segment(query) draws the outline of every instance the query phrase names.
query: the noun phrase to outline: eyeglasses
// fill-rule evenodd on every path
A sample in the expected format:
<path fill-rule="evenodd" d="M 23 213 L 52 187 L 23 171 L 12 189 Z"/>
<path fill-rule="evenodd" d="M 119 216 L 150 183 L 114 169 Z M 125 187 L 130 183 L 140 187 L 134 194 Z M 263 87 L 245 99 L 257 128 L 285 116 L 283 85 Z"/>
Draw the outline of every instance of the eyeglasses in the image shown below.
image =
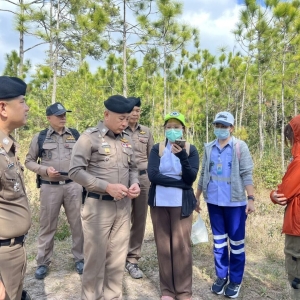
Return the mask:
<path fill-rule="evenodd" d="M 231 126 L 227 126 L 223 124 L 217 123 L 215 123 L 214 126 L 216 128 L 221 128 L 226 129 L 230 127 Z"/>

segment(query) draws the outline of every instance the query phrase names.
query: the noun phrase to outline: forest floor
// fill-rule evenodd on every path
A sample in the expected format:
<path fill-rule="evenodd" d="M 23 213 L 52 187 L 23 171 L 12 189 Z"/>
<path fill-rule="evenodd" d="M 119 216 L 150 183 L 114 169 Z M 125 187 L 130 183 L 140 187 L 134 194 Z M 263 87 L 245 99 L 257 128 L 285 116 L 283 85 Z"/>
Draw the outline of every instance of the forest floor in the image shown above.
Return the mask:
<path fill-rule="evenodd" d="M 260 299 L 268 299 L 277 300 L 290 299 L 290 290 L 286 280 L 283 249 L 284 245 L 284 237 L 281 233 L 283 211 L 281 207 L 274 206 L 269 200 L 268 191 L 257 194 L 256 212 L 247 219 L 246 253 L 247 259 L 245 272 L 239 299 L 251 300 Z M 48 276 L 43 280 L 36 280 L 34 274 L 36 267 L 35 257 L 37 248 L 38 218 L 39 204 L 35 197 L 31 197 L 31 204 L 33 215 L 33 224 L 26 243 L 28 262 L 24 286 L 34 300 L 79 300 L 81 291 L 81 276 L 76 273 L 72 256 L 70 251 L 71 245 L 71 237 L 69 236 L 61 240 L 56 240 L 52 262 Z M 142 257 L 139 264 L 144 273 L 144 278 L 136 280 L 132 279 L 126 271 L 123 282 L 123 300 L 133 300 L 160 299 L 159 280 L 157 259 L 151 221 L 148 214 L 146 233 L 142 251 Z M 223 295 L 219 296 L 210 293 L 210 287 L 215 278 L 212 250 L 212 239 L 206 207 L 203 203 L 201 214 L 207 225 L 209 234 L 209 242 L 193 246 L 193 300 L 226 299 Z M 60 235 L 69 229 L 62 209 L 59 227 Z M 198 215 L 194 213 L 194 221 Z"/>

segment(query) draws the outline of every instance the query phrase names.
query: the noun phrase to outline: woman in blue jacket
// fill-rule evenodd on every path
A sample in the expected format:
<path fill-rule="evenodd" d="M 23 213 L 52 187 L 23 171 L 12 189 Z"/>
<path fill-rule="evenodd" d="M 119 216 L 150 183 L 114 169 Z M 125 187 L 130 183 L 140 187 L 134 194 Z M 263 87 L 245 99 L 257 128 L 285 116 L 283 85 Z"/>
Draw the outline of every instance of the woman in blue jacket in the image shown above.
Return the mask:
<path fill-rule="evenodd" d="M 196 201 L 192 187 L 193 183 L 196 179 L 199 166 L 199 157 L 197 149 L 192 145 L 186 142 L 183 148 L 176 144 L 175 140 L 182 138 L 186 125 L 184 116 L 177 112 L 173 112 L 165 116 L 164 123 L 166 140 L 153 146 L 148 162 L 148 174 L 151 184 L 148 202 L 150 209 L 158 257 L 161 293 L 162 295 L 161 300 L 169 300 L 173 299 L 184 300 L 191 299 L 192 295 L 192 258 L 190 237 L 192 224 L 192 213 L 196 206 Z"/>

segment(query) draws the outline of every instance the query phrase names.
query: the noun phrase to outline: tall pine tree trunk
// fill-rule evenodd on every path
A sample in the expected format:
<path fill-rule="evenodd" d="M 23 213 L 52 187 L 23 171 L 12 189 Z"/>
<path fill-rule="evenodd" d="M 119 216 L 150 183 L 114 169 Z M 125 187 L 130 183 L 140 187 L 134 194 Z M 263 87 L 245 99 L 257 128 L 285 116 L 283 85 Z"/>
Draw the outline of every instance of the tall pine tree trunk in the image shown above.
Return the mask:
<path fill-rule="evenodd" d="M 20 23 L 19 38 L 19 56 L 20 60 L 19 67 L 19 74 L 18 74 L 20 78 L 23 78 L 23 74 L 24 56 L 24 23 L 23 19 L 24 11 L 23 0 L 19 0 L 20 2 L 20 15 L 21 13 L 20 21 L 21 25 Z"/>
<path fill-rule="evenodd" d="M 126 26 L 126 0 L 124 0 L 123 3 L 123 42 L 123 96 L 126 97 L 127 97 L 127 47 L 127 42 L 126 38 L 127 38 L 126 34 L 127 30 Z"/>
<path fill-rule="evenodd" d="M 259 128 L 259 152 L 260 160 L 263 156 L 264 152 L 264 147 L 265 143 L 264 138 L 264 122 L 263 103 L 263 80 L 261 72 L 260 66 L 259 66 L 258 93 L 258 102 L 259 110 L 258 114 Z"/>
<path fill-rule="evenodd" d="M 53 82 L 52 99 L 52 103 L 53 105 L 56 101 L 57 83 L 57 79 L 58 61 L 58 54 L 60 45 L 59 44 L 59 39 L 60 13 L 60 1 L 58 1 L 57 4 L 56 24 L 55 43 L 55 48 L 53 66 Z"/>
<path fill-rule="evenodd" d="M 284 153 L 284 137 L 285 119 L 285 108 L 284 97 L 285 85 L 284 81 L 285 71 L 285 59 L 286 55 L 285 48 L 283 52 L 282 65 L 282 72 L 281 76 L 282 80 L 281 85 L 281 119 L 282 117 L 281 124 L 281 162 L 282 172 L 286 171 L 285 170 Z"/>

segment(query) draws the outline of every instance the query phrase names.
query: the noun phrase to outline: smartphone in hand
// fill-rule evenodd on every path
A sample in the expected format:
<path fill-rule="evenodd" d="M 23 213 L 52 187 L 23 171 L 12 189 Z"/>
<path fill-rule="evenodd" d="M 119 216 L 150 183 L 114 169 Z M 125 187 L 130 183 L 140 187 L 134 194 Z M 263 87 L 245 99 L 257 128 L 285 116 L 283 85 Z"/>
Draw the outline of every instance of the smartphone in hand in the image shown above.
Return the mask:
<path fill-rule="evenodd" d="M 60 174 L 66 176 L 68 176 L 68 172 L 59 171 Z"/>
<path fill-rule="evenodd" d="M 175 144 L 176 144 L 182 148 L 186 147 L 185 146 L 185 142 L 187 142 L 183 139 L 177 139 L 176 141 L 175 139 Z"/>

